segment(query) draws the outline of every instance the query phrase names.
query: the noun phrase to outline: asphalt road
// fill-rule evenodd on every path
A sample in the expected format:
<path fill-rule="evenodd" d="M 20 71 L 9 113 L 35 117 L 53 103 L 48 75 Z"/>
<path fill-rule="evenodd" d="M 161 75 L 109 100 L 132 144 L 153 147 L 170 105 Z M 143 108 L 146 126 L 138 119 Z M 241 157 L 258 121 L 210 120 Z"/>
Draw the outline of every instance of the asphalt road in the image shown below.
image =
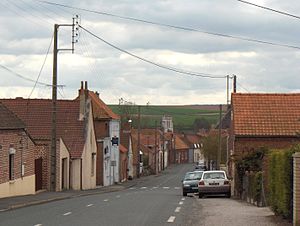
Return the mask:
<path fill-rule="evenodd" d="M 86 226 L 92 225 L 115 226 L 149 226 L 164 225 L 173 226 L 177 225 L 184 226 L 228 225 L 232 226 L 249 225 L 274 225 L 269 218 L 272 214 L 266 209 L 261 209 L 236 200 L 222 197 L 218 197 L 198 199 L 197 195 L 191 195 L 187 197 L 182 197 L 181 180 L 186 171 L 193 170 L 193 165 L 177 165 L 169 168 L 160 175 L 145 180 L 136 186 L 122 191 L 85 196 L 42 204 L 34 206 L 30 206 L 0 213 L 0 225 L 11 226 L 47 226 L 69 225 L 75 226 L 79 225 Z"/>
<path fill-rule="evenodd" d="M 53 202 L 40 205 L 26 207 L 6 212 L 0 213 L 0 225 L 32 226 L 35 225 L 52 225 L 82 225 L 86 226 L 91 225 L 98 225 L 109 226 L 120 225 L 124 226 L 161 225 L 192 225 L 192 219 L 190 215 L 191 210 L 197 211 L 193 207 L 195 203 L 195 198 L 189 197 L 183 198 L 181 192 L 181 180 L 186 171 L 193 169 L 192 165 L 182 165 L 180 166 L 174 166 L 168 169 L 161 175 L 155 177 L 151 177 L 151 180 L 147 180 L 137 186 L 122 191 L 81 197 Z"/>

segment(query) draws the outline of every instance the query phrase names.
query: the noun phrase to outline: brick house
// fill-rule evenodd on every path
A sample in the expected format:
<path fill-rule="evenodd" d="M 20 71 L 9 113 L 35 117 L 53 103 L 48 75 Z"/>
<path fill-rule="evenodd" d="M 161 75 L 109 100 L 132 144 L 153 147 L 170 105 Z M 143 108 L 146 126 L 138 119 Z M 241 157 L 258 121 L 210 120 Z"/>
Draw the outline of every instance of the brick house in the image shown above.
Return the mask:
<path fill-rule="evenodd" d="M 181 134 L 176 134 L 175 132 L 174 137 L 174 149 L 175 155 L 174 153 L 175 159 L 175 163 L 188 163 L 189 161 L 189 146 L 184 140 L 184 136 Z"/>
<path fill-rule="evenodd" d="M 158 172 L 161 168 L 161 161 L 160 156 L 162 156 L 162 152 L 159 149 L 159 132 L 157 129 L 156 145 L 156 149 L 155 146 L 155 129 L 141 129 L 140 132 L 140 149 L 138 149 L 138 130 L 136 129 L 132 129 L 131 137 L 132 143 L 133 166 L 134 177 L 135 175 L 136 177 L 137 168 L 139 164 L 139 162 L 144 164 L 140 166 L 140 173 L 142 173 L 143 169 L 147 168 L 152 172 Z"/>
<path fill-rule="evenodd" d="M 195 134 L 183 134 L 183 139 L 185 142 L 189 147 L 189 163 L 192 163 L 197 162 L 200 160 L 204 162 L 204 156 L 201 144 L 201 139 L 199 135 Z"/>
<path fill-rule="evenodd" d="M 56 162 L 56 181 L 55 185 L 56 191 L 67 189 L 91 189 L 96 187 L 95 165 L 96 151 L 96 142 L 94 132 L 92 113 L 90 106 L 90 101 L 84 102 L 77 100 L 57 100 L 57 139 Z M 37 190 L 43 189 L 50 190 L 50 158 L 51 136 L 51 123 L 52 101 L 48 99 L 29 99 L 17 98 L 15 99 L 1 99 L 2 103 L 26 123 L 29 132 L 38 148 L 34 155 L 36 169 L 40 168 L 36 175 L 41 181 L 41 185 Z"/>
<path fill-rule="evenodd" d="M 35 182 L 34 159 L 34 155 L 36 147 L 32 139 L 28 133 L 25 124 L 16 116 L 3 105 L 0 102 L 0 198 L 13 196 L 33 194 L 35 193 Z"/>
<path fill-rule="evenodd" d="M 78 97 L 76 99 L 84 102 L 84 100 L 90 99 L 93 113 L 93 120 L 97 145 L 96 175 L 96 185 L 108 186 L 120 181 L 119 175 L 120 149 L 119 151 L 120 125 L 120 117 L 116 114 L 103 102 L 99 96 L 99 93 L 88 90 L 87 81 L 84 85 L 81 81 L 81 87 L 79 91 Z M 118 143 L 115 144 L 111 143 L 113 139 Z"/>
<path fill-rule="evenodd" d="M 249 94 L 233 93 L 232 96 L 231 126 L 230 130 L 229 147 L 229 152 L 232 157 L 232 160 L 235 160 L 262 147 L 280 149 L 288 147 L 300 141 L 299 137 L 300 127 L 300 94 Z M 235 180 L 235 166 L 234 161 L 231 161 L 229 165 L 229 173 Z"/>

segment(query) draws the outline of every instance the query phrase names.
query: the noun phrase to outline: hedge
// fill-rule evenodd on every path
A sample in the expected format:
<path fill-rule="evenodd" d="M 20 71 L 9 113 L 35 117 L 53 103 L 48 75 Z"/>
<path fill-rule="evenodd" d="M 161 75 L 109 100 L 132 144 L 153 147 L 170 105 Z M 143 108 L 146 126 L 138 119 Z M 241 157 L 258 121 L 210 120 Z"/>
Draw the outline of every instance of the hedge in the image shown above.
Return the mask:
<path fill-rule="evenodd" d="M 300 145 L 296 145 L 290 149 L 278 150 L 271 150 L 268 155 L 269 162 L 268 173 L 268 184 L 269 190 L 267 198 L 270 206 L 275 213 L 289 219 L 292 218 L 293 181 L 293 159 L 292 157 L 293 153 L 300 151 Z"/>

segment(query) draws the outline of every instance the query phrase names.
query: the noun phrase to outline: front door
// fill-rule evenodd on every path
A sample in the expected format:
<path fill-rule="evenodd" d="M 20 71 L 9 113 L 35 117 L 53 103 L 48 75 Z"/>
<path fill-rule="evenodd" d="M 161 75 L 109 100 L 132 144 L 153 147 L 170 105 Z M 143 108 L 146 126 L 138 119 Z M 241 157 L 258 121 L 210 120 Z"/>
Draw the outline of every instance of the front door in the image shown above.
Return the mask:
<path fill-rule="evenodd" d="M 42 162 L 43 164 L 42 158 L 38 158 L 40 159 L 35 159 L 35 191 L 41 190 L 42 188 Z"/>

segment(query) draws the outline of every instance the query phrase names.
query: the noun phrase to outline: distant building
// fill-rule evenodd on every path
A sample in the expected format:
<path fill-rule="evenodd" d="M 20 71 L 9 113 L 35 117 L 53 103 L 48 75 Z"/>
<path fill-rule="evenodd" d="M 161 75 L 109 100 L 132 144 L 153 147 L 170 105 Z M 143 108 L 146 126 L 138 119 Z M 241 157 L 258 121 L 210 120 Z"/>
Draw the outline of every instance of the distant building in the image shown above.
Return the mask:
<path fill-rule="evenodd" d="M 165 114 L 162 118 L 161 125 L 163 129 L 163 130 L 165 133 L 168 132 L 173 132 L 173 121 L 172 116 L 165 116 Z"/>

